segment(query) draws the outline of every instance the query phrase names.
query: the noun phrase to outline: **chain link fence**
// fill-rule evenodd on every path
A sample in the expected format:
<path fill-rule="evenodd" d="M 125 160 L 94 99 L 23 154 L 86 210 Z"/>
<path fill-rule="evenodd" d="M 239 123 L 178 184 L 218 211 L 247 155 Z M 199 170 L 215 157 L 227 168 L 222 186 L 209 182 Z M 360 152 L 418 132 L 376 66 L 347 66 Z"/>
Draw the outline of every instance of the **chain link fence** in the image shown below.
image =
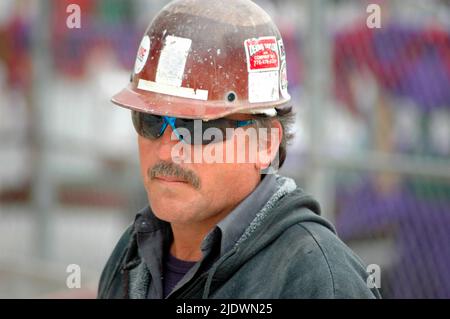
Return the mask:
<path fill-rule="evenodd" d="M 293 146 L 296 153 L 285 173 L 295 172 L 299 162 L 295 158 L 303 158 L 304 166 L 296 173 L 303 186 L 319 197 L 325 209 L 324 214 L 334 222 L 341 238 L 347 243 L 369 264 L 378 264 L 381 269 L 381 288 L 384 298 L 450 298 L 450 280 L 446 267 L 450 264 L 448 244 L 450 237 L 450 74 L 450 8 L 448 1 L 324 1 L 314 7 L 303 1 L 304 6 L 323 13 L 313 16 L 320 19 L 321 29 L 318 34 L 317 25 L 311 24 L 304 29 L 302 48 L 309 68 L 305 70 L 302 83 L 304 89 L 299 102 L 306 110 L 299 115 L 299 133 L 307 135 Z M 367 23 L 370 13 L 365 10 L 372 3 L 379 4 L 381 28 L 370 28 Z M 309 83 L 319 77 L 318 89 Z M 314 54 L 319 55 L 322 63 L 316 61 Z"/>

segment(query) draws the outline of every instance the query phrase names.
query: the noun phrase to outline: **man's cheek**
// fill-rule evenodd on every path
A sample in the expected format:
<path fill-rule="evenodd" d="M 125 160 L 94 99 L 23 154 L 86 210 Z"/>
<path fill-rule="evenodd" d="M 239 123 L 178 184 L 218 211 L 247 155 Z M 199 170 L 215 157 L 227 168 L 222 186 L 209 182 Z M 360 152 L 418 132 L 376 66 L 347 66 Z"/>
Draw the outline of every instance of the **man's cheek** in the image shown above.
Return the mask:
<path fill-rule="evenodd" d="M 141 173 L 141 177 L 144 185 L 147 189 L 149 183 L 148 170 L 149 169 L 145 166 L 141 165 L 141 170 L 140 168 Z"/>

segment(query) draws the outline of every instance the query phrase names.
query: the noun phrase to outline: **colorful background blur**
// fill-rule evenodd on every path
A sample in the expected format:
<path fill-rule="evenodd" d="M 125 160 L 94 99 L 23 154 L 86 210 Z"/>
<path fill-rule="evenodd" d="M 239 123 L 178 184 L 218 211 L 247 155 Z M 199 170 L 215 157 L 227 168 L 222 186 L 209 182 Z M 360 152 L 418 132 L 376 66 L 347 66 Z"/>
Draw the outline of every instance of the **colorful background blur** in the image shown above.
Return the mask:
<path fill-rule="evenodd" d="M 287 53 L 289 84 L 297 112 L 296 137 L 288 152 L 288 159 L 281 172 L 294 178 L 301 187 L 318 198 L 322 204 L 325 216 L 334 222 L 341 238 L 357 252 L 367 264 L 378 264 L 381 269 L 381 290 L 384 298 L 450 298 L 450 85 L 450 0 L 386 0 L 382 1 L 322 0 L 261 1 L 256 2 L 271 14 L 283 35 Z M 1 0 L 0 5 L 0 298 L 38 298 L 95 297 L 99 275 L 114 245 L 139 208 L 147 204 L 139 173 L 135 133 L 131 124 L 129 112 L 113 106 L 109 101 L 111 95 L 127 84 L 141 37 L 149 22 L 168 0 Z M 68 289 L 66 284 L 68 264 L 80 265 L 82 273 L 82 289 Z M 368 29 L 366 7 L 372 3 L 380 4 L 382 28 Z M 81 9 L 81 29 L 69 29 L 66 25 L 68 4 L 78 4 Z"/>

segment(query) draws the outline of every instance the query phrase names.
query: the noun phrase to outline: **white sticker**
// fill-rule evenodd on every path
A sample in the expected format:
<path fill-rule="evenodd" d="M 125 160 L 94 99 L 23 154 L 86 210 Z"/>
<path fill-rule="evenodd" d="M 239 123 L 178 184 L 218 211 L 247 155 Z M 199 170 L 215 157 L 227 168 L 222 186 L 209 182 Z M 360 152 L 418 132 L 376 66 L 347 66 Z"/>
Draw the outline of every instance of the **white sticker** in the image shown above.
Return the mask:
<path fill-rule="evenodd" d="M 267 72 L 255 72 L 249 73 L 248 83 L 249 89 L 248 96 L 249 94 L 249 103 L 260 103 L 276 101 L 279 99 L 279 71 L 269 71 Z"/>
<path fill-rule="evenodd" d="M 186 63 L 190 48 L 192 43 L 192 39 L 183 38 L 169 35 L 165 39 L 165 43 L 160 55 L 155 82 L 166 85 L 181 87 Z"/>
<path fill-rule="evenodd" d="M 282 61 L 286 59 L 286 55 L 285 48 L 283 42 L 283 40 L 281 39 L 279 40 L 278 41 L 278 45 L 280 52 L 280 60 L 282 60 Z"/>
<path fill-rule="evenodd" d="M 137 74 L 141 72 L 148 58 L 150 51 L 150 40 L 149 36 L 146 35 L 142 40 L 140 45 L 138 51 L 135 63 L 134 70 L 135 74 Z"/>
<path fill-rule="evenodd" d="M 138 89 L 163 94 L 192 99 L 201 100 L 205 101 L 208 100 L 208 90 L 203 90 L 199 89 L 195 90 L 191 88 L 180 87 L 176 87 L 169 85 L 162 84 L 146 80 L 140 79 L 138 85 Z"/>
<path fill-rule="evenodd" d="M 280 87 L 281 95 L 286 99 L 290 99 L 290 96 L 288 92 L 288 78 L 287 74 L 286 53 L 282 38 L 278 41 L 278 45 L 280 52 L 280 59 L 281 63 L 280 72 Z"/>
<path fill-rule="evenodd" d="M 288 92 L 288 81 L 287 72 L 286 61 L 283 61 L 281 66 L 280 75 L 280 87 L 281 95 L 286 99 L 290 99 L 290 96 Z"/>

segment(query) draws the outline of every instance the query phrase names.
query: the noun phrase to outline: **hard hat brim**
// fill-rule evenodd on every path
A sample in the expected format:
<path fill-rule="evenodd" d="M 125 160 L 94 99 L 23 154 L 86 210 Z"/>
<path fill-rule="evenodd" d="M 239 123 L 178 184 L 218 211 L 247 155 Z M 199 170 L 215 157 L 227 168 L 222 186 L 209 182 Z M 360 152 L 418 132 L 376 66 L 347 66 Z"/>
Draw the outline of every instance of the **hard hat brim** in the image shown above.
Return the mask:
<path fill-rule="evenodd" d="M 235 101 L 228 103 L 222 101 L 203 101 L 194 99 L 190 99 L 164 94 L 144 91 L 133 87 L 130 83 L 128 86 L 112 97 L 111 102 L 119 106 L 136 111 L 158 115 L 194 119 L 211 120 L 228 116 L 235 113 L 257 114 L 258 110 L 262 110 L 270 108 L 282 109 L 286 107 L 290 107 L 290 99 L 283 99 L 275 102 L 257 103 L 249 104 L 248 100 L 242 101 Z"/>

